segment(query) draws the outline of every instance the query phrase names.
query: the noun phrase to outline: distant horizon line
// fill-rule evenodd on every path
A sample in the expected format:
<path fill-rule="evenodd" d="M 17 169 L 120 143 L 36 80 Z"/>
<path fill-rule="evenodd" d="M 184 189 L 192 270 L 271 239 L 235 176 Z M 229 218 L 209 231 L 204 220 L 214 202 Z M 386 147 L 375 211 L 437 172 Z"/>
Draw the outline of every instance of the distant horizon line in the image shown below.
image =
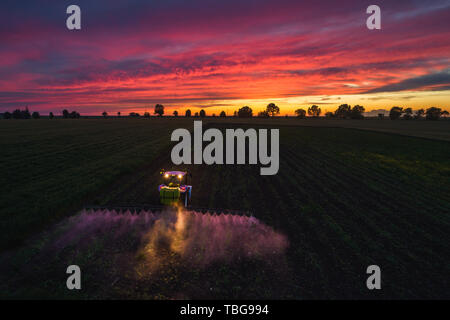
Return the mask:
<path fill-rule="evenodd" d="M 66 110 L 70 113 L 74 111 L 79 113 L 82 116 L 94 116 L 103 117 L 102 113 L 105 112 L 110 116 L 117 116 L 118 112 L 120 112 L 122 116 L 128 116 L 132 113 L 138 113 L 142 118 L 147 111 L 150 117 L 162 117 L 155 113 L 148 111 L 144 108 L 144 110 L 123 111 L 109 111 L 105 110 L 100 112 L 93 112 L 83 113 L 77 110 L 76 107 L 68 107 L 61 109 L 58 111 L 49 111 L 33 110 L 28 106 L 23 107 L 15 107 L 11 109 L 0 111 L 0 115 L 7 112 L 11 113 L 18 109 L 23 110 L 29 109 L 30 113 L 37 112 L 42 116 L 49 116 L 51 112 L 56 117 L 62 115 L 63 111 Z M 162 116 L 174 117 L 173 112 L 178 110 L 178 117 L 185 117 L 184 113 L 190 109 L 192 113 L 191 117 L 194 117 L 195 112 L 203 110 L 207 112 L 210 107 L 185 107 L 178 109 L 169 106 L 167 111 L 171 111 Z M 362 114 L 366 116 L 371 115 L 377 116 L 382 113 L 389 114 L 390 109 L 380 108 L 362 112 Z M 309 107 L 299 107 L 285 114 L 280 107 L 280 114 L 273 116 L 275 117 L 296 116 L 295 110 L 300 109 L 307 111 Z M 233 116 L 234 112 L 238 112 L 243 106 L 231 111 L 224 109 L 217 112 L 211 112 L 208 116 L 214 116 L 218 117 L 223 110 L 227 116 Z M 418 108 L 396 106 L 404 109 L 411 108 L 413 112 L 423 109 L 424 111 L 435 106 L 431 106 Z M 321 116 L 325 116 L 325 113 L 330 112 L 334 113 L 337 109 L 327 110 L 331 108 L 322 108 Z M 260 108 L 253 110 L 252 106 L 249 106 L 255 114 L 253 116 L 258 117 L 258 112 L 266 110 Z M 450 109 L 441 107 L 435 107 L 440 109 L 443 111 L 450 111 Z M 152 109 L 155 107 L 153 106 L 146 109 Z M 317 104 L 320 108 L 320 104 Z M 344 103 L 340 105 L 346 104 Z"/>

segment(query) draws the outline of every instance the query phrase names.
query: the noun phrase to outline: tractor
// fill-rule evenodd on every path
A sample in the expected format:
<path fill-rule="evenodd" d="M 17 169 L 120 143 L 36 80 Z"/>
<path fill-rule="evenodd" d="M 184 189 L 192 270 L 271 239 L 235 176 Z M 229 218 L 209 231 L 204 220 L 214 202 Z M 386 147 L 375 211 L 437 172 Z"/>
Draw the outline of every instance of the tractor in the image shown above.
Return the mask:
<path fill-rule="evenodd" d="M 162 205 L 176 205 L 181 202 L 186 208 L 189 205 L 191 197 L 192 186 L 188 184 L 188 177 L 191 177 L 191 174 L 185 171 L 165 171 L 163 168 L 160 173 L 162 177 L 162 183 L 158 186 L 158 190 L 160 195 L 160 201 Z"/>
<path fill-rule="evenodd" d="M 187 183 L 193 183 L 187 180 L 192 178 L 191 172 L 183 171 L 165 171 L 163 168 L 160 172 L 161 178 L 161 182 L 158 187 L 160 198 L 160 204 L 150 203 L 132 203 L 118 204 L 96 205 L 85 205 L 83 209 L 92 212 L 114 212 L 122 214 L 138 213 L 143 212 L 151 212 L 155 213 L 173 209 L 177 209 L 180 205 L 187 208 L 188 211 L 193 212 L 209 213 L 222 214 L 220 213 L 239 215 L 251 215 L 251 212 L 247 211 L 230 209 L 216 208 L 192 207 L 191 204 L 191 200 L 192 186 Z"/>

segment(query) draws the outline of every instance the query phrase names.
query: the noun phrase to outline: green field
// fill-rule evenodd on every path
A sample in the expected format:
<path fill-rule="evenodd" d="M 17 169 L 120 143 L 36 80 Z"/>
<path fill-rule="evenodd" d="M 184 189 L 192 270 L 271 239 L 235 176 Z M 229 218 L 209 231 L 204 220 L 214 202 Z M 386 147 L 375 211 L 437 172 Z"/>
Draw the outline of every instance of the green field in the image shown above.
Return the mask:
<path fill-rule="evenodd" d="M 99 119 L 95 120 L 72 120 L 0 121 L 1 170 L 0 230 L 3 253 L 0 257 L 0 292 L 3 297 L 86 298 L 289 298 L 450 298 L 450 248 L 450 144 L 447 140 L 449 123 L 375 121 L 339 121 L 313 120 L 298 122 L 294 119 L 256 120 L 250 127 L 280 127 L 280 170 L 276 176 L 259 176 L 259 166 L 238 165 L 188 166 L 193 176 L 193 206 L 248 210 L 262 222 L 287 238 L 290 244 L 284 253 L 275 259 L 260 257 L 220 261 L 194 269 L 175 253 L 168 250 L 159 252 L 160 269 L 149 273 L 148 262 L 140 256 L 140 238 L 135 233 L 115 239 L 105 235 L 96 235 L 59 251 L 52 251 L 52 243 L 69 225 L 64 218 L 75 214 L 86 204 L 114 205 L 158 202 L 158 169 L 170 166 L 170 132 L 177 127 L 192 128 L 192 119 Z M 65 269 L 69 263 L 79 264 L 85 272 L 85 285 L 81 293 L 65 290 Z M 382 267 L 382 291 L 372 292 L 365 287 L 366 269 L 371 263 Z M 209 125 L 220 128 L 249 126 L 252 120 L 208 119 Z"/>
<path fill-rule="evenodd" d="M 117 119 L 113 120 L 74 120 L 4 121 L 0 122 L 0 145 L 1 151 L 0 168 L 3 173 L 0 177 L 0 249 L 14 246 L 37 228 L 46 227 L 49 222 L 56 221 L 82 206 L 94 194 L 124 174 L 134 172 L 144 165 L 151 163 L 170 142 L 170 131 L 188 122 L 148 121 L 128 119 Z"/>

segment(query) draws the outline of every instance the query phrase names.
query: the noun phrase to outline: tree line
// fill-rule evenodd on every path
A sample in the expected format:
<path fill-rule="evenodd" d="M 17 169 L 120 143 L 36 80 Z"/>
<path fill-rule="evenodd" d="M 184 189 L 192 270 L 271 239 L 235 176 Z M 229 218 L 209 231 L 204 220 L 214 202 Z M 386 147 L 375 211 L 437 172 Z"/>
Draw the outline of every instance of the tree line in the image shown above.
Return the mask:
<path fill-rule="evenodd" d="M 424 115 L 426 120 L 438 120 L 442 116 L 448 116 L 449 112 L 440 108 L 435 107 L 431 107 L 425 110 L 423 109 L 419 109 L 414 114 L 412 108 L 403 108 L 396 106 L 391 108 L 389 115 L 390 119 L 395 120 L 401 119 L 408 120 L 415 119 L 419 120 L 424 118 Z"/>
<path fill-rule="evenodd" d="M 405 108 L 394 106 L 389 110 L 389 118 L 393 120 L 403 119 L 408 120 L 414 119 L 419 120 L 424 118 L 427 120 L 437 120 L 442 116 L 449 116 L 448 111 L 435 107 L 431 107 L 427 109 L 420 109 L 414 112 L 411 108 Z M 327 118 L 352 119 L 364 119 L 365 108 L 360 105 L 351 106 L 347 104 L 342 104 L 333 112 L 327 112 L 323 115 Z M 40 112 L 30 112 L 27 106 L 24 110 L 16 109 L 12 113 L 7 111 L 3 115 L 3 119 L 40 119 Z M 315 104 L 305 110 L 301 108 L 295 110 L 295 114 L 297 118 L 303 119 L 307 117 L 317 118 L 321 116 L 322 112 L 321 108 Z M 274 117 L 280 114 L 280 109 L 275 103 L 269 103 L 264 110 L 259 112 L 256 116 L 262 118 L 267 118 Z M 252 108 L 245 106 L 233 112 L 233 117 L 250 118 L 254 116 Z M 69 119 L 76 119 L 80 118 L 80 113 L 76 111 L 69 112 L 66 108 L 61 113 L 62 118 Z M 206 111 L 203 109 L 193 114 L 191 110 L 187 108 L 184 117 L 206 117 Z M 161 118 L 164 114 L 165 107 L 161 104 L 156 104 L 153 112 Z M 141 115 L 136 112 L 130 112 L 128 117 L 140 117 Z M 218 117 L 227 117 L 226 111 L 221 111 Z M 146 111 L 143 115 L 144 118 L 150 118 L 150 113 Z M 105 110 L 101 115 L 106 119 L 109 115 Z M 49 119 L 55 118 L 53 112 L 49 112 Z M 179 114 L 175 109 L 173 116 L 178 118 Z M 122 117 L 121 112 L 117 112 L 117 117 Z M 378 118 L 384 118 L 384 114 L 379 114 Z M 210 116 L 215 117 L 214 113 Z"/>
<path fill-rule="evenodd" d="M 391 120 L 396 120 L 401 118 L 406 120 L 415 119 L 421 119 L 425 116 L 426 120 L 436 120 L 443 116 L 449 116 L 448 112 L 440 108 L 432 107 L 425 110 L 423 109 L 417 110 L 414 116 L 412 108 L 406 108 L 404 109 L 396 106 L 391 108 L 389 115 Z M 364 117 L 365 108 L 360 105 L 351 106 L 347 104 L 342 104 L 333 112 L 326 112 L 324 117 L 329 118 L 352 119 L 363 119 Z M 295 110 L 295 114 L 297 118 L 306 118 L 307 114 L 310 117 L 316 118 L 320 117 L 322 111 L 320 107 L 316 105 L 313 105 L 306 110 L 301 108 Z M 280 109 L 275 103 L 269 103 L 264 111 L 260 111 L 257 115 L 257 117 L 264 118 L 274 117 L 280 114 Z M 245 106 L 233 112 L 233 117 L 250 118 L 254 116 L 252 108 Z M 164 113 L 164 106 L 160 104 L 156 104 L 154 109 L 154 113 L 162 117 Z M 206 117 L 206 113 L 204 109 L 201 109 L 200 112 L 195 112 L 194 117 Z M 190 109 L 185 110 L 185 117 L 191 117 L 192 113 Z M 219 117 L 227 117 L 226 112 L 221 110 Z M 176 117 L 179 115 L 177 110 L 175 110 L 172 115 Z M 134 113 L 130 113 L 130 116 L 139 116 L 139 114 Z M 144 116 L 150 117 L 150 115 L 147 111 Z M 213 112 L 212 117 L 217 116 Z"/>
<path fill-rule="evenodd" d="M 41 116 L 39 112 L 35 111 L 31 113 L 28 108 L 29 107 L 25 107 L 25 109 L 16 109 L 12 112 L 7 111 L 3 114 L 3 118 L 6 119 L 28 119 L 32 118 L 35 119 L 39 119 Z M 80 118 L 80 113 L 76 111 L 69 112 L 68 110 L 64 109 L 62 112 L 62 118 L 71 118 L 75 119 Z M 54 116 L 53 112 L 49 112 L 48 118 L 52 119 L 55 117 Z"/>

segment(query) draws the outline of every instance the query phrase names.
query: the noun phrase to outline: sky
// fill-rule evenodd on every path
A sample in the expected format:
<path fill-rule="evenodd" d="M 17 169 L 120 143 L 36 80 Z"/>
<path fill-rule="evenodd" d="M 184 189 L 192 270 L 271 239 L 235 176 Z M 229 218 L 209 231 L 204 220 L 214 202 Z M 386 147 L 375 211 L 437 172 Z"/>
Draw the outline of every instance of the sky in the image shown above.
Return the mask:
<path fill-rule="evenodd" d="M 247 104 L 256 113 L 273 101 L 280 107 L 282 115 L 293 114 L 296 109 L 318 104 L 323 111 L 334 111 L 339 104 L 363 105 L 368 111 L 401 106 L 416 109 L 434 106 L 450 110 L 450 0 L 389 0 L 339 0 L 188 0 L 118 0 L 114 1 L 70 0 L 13 1 L 2 0 L 0 4 L 0 113 L 27 106 L 33 111 L 60 113 L 64 108 L 88 115 L 98 115 L 104 111 L 109 113 L 152 112 L 156 103 L 164 104 L 167 115 L 177 110 L 181 113 L 188 108 L 195 112 L 204 107 L 208 115 L 224 110 L 229 114 Z M 66 7 L 76 3 L 81 9 L 81 30 L 68 30 L 66 26 Z M 366 7 L 376 3 L 381 9 L 381 30 L 368 30 Z"/>

